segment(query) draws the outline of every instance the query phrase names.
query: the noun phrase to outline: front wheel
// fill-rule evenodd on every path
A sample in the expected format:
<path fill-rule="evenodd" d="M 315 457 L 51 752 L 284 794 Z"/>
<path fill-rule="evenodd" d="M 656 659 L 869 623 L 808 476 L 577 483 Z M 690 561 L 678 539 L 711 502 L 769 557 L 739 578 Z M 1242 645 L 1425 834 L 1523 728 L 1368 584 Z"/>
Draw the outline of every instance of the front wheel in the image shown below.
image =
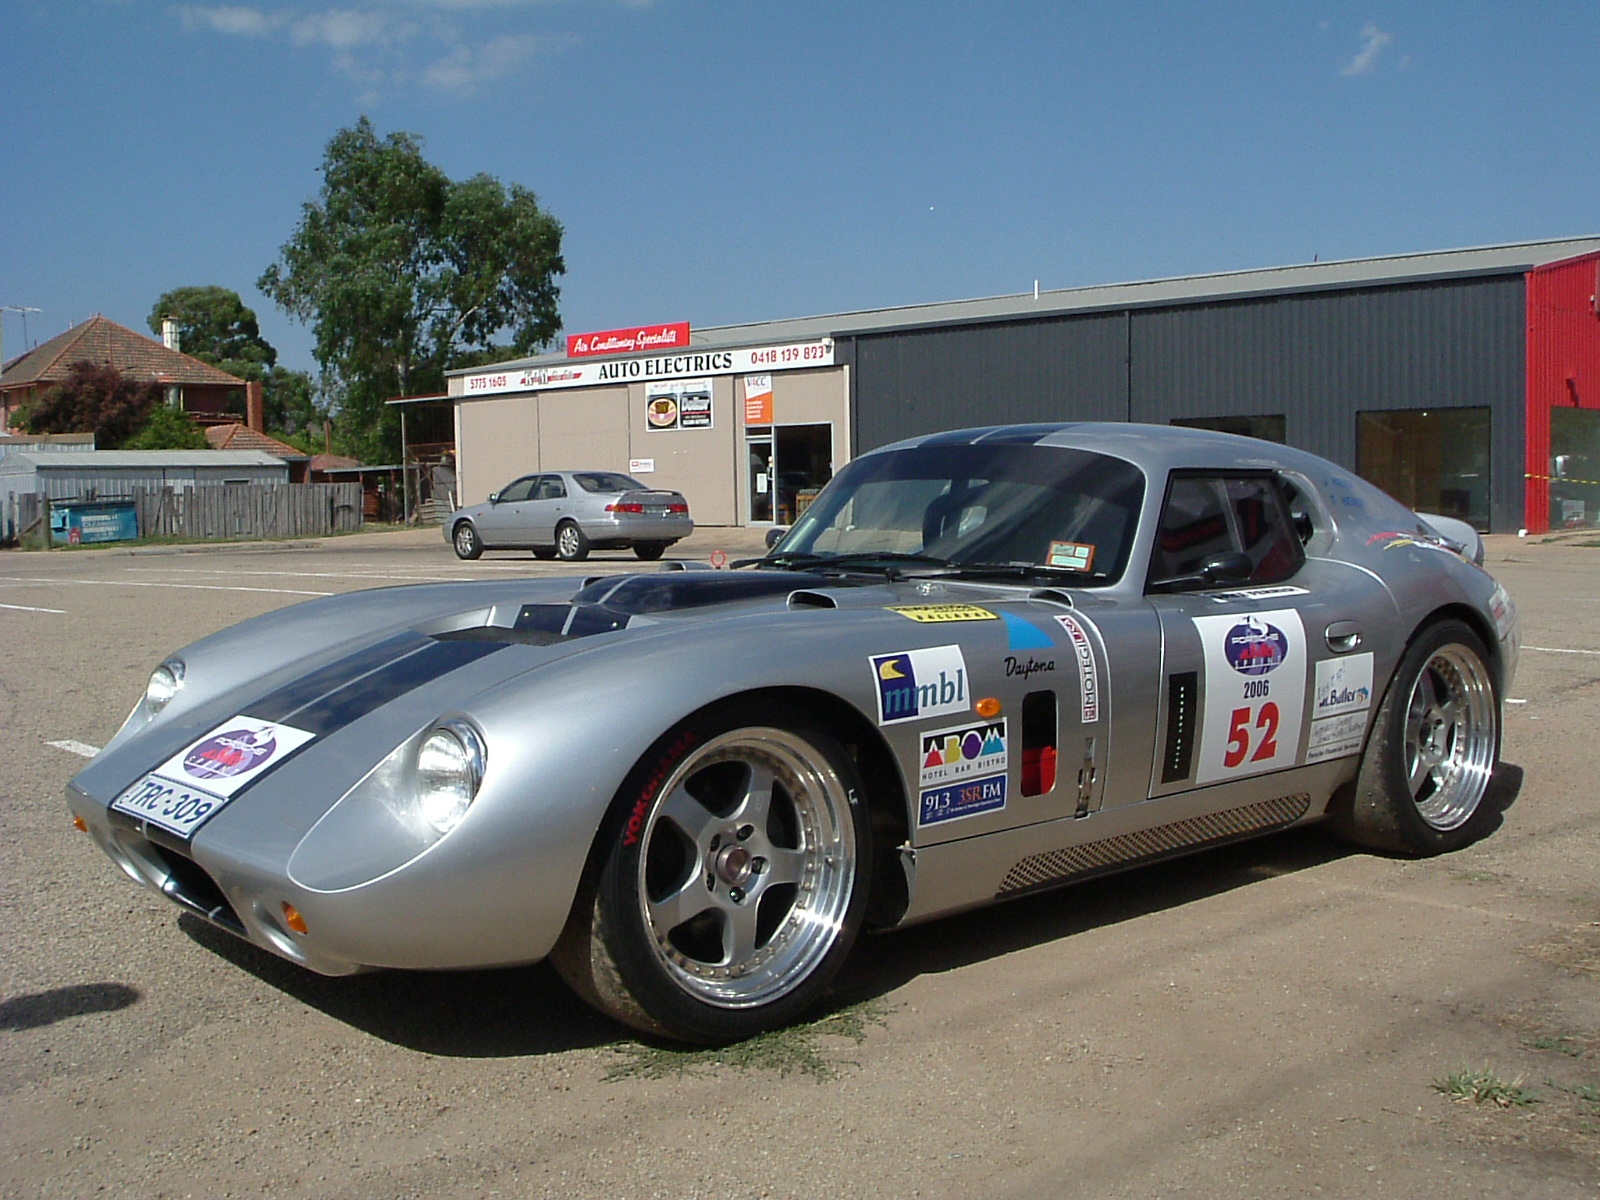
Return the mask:
<path fill-rule="evenodd" d="M 452 544 L 457 557 L 464 560 L 476 560 L 482 555 L 484 547 L 480 536 L 473 525 L 465 520 L 457 525 L 453 533 Z"/>
<path fill-rule="evenodd" d="M 532 551 L 533 557 L 538 560 L 547 561 L 556 558 L 556 549 L 553 547 L 535 547 Z"/>
<path fill-rule="evenodd" d="M 588 557 L 590 546 L 589 541 L 577 524 L 571 521 L 560 523 L 556 531 L 556 555 L 563 561 L 582 561 Z"/>
<path fill-rule="evenodd" d="M 1501 704 L 1483 643 L 1471 628 L 1460 621 L 1443 621 L 1424 630 L 1406 651 L 1378 711 L 1352 796 L 1333 816 L 1335 829 L 1349 840 L 1377 850 L 1423 857 L 1455 850 L 1478 836 L 1495 814 L 1484 801 L 1499 756 Z"/>
<path fill-rule="evenodd" d="M 790 1022 L 818 1000 L 852 947 L 868 899 L 871 833 L 857 773 L 844 748 L 797 710 L 768 705 L 757 711 L 729 707 L 690 719 L 660 739 L 624 782 L 604 837 L 610 839 L 551 959 L 570 986 L 602 1011 L 642 1031 L 710 1045 L 739 1040 Z"/>

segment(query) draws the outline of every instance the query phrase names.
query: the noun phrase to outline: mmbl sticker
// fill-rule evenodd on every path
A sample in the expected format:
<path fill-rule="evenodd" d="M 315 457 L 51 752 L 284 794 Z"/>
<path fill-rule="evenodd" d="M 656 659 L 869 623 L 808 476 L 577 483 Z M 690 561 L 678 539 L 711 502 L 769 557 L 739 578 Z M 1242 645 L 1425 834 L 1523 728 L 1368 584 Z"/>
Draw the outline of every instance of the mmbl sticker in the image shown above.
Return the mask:
<path fill-rule="evenodd" d="M 875 681 L 880 725 L 968 712 L 971 704 L 964 659 L 960 646 L 950 645 L 873 656 L 869 659 Z"/>
<path fill-rule="evenodd" d="M 1296 765 L 1307 681 L 1307 652 L 1303 623 L 1297 610 L 1285 609 L 1249 614 L 1192 618 L 1203 645 L 1205 666 L 1205 698 L 1196 782 L 1201 784 L 1286 768 Z"/>

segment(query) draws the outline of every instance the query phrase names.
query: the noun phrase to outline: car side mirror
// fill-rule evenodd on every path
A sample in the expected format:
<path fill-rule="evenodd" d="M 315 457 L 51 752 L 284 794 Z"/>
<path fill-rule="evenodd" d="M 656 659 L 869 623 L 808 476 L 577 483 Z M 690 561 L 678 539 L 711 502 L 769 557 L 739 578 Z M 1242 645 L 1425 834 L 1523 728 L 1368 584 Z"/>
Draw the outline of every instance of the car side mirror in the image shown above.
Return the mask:
<path fill-rule="evenodd" d="M 499 499 L 499 492 L 489 493 L 488 499 L 488 503 L 492 505 L 498 503 Z"/>
<path fill-rule="evenodd" d="M 1254 564 L 1248 554 L 1238 551 L 1229 551 L 1210 556 L 1201 563 L 1199 569 L 1193 573 L 1152 581 L 1146 589 L 1152 592 L 1175 592 L 1247 582 L 1254 571 Z"/>

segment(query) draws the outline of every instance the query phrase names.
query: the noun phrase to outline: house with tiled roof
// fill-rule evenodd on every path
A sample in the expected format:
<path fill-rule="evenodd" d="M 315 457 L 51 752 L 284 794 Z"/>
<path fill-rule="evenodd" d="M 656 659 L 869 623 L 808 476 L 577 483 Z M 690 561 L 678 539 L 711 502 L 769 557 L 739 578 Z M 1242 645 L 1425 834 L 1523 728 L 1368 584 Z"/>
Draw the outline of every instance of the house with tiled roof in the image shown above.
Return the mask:
<path fill-rule="evenodd" d="M 307 483 L 313 460 L 312 456 L 294 446 L 274 438 L 245 424 L 235 423 L 208 426 L 204 431 L 208 443 L 214 449 L 224 451 L 259 450 L 285 461 L 289 467 L 289 483 Z"/>
<path fill-rule="evenodd" d="M 111 366 L 137 382 L 162 384 L 178 406 L 203 423 L 227 413 L 230 395 L 246 388 L 246 381 L 97 314 L 6 364 L 0 378 L 0 434 L 7 433 L 12 414 L 31 399 L 67 378 L 74 364 L 85 361 Z"/>

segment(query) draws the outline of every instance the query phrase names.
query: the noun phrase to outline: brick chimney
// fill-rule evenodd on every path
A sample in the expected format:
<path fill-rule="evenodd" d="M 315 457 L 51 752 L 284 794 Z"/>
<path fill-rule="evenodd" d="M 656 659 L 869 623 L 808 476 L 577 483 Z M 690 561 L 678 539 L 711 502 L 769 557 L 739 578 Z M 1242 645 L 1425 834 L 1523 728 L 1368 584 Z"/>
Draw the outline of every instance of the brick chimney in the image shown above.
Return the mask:
<path fill-rule="evenodd" d="M 247 410 L 246 423 L 248 428 L 259 433 L 265 433 L 264 422 L 265 418 L 264 407 L 264 386 L 262 382 L 254 381 L 246 383 L 246 406 Z"/>

